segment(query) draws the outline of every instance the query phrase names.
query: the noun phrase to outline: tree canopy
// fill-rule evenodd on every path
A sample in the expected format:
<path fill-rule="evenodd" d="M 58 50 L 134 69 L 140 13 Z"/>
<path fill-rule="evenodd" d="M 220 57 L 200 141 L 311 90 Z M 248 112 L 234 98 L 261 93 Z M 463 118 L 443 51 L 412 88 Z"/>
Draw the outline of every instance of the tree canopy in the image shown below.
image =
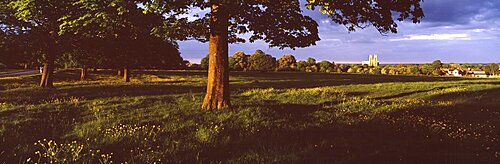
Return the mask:
<path fill-rule="evenodd" d="M 288 48 L 294 48 L 305 47 L 315 45 L 315 42 L 320 40 L 318 35 L 317 22 L 310 17 L 303 14 L 299 0 L 212 0 L 208 1 L 202 0 L 188 0 L 182 1 L 160 0 L 149 0 L 145 5 L 148 11 L 167 14 L 173 18 L 177 16 L 190 13 L 191 9 L 198 8 L 203 10 L 212 6 L 212 4 L 221 4 L 227 9 L 229 17 L 229 42 L 239 42 L 263 40 L 271 47 Z M 371 26 L 375 27 L 381 33 L 397 32 L 397 25 L 396 21 L 402 21 L 408 19 L 415 23 L 419 23 L 424 14 L 420 4 L 421 0 L 400 0 L 396 1 L 376 0 L 307 0 L 305 4 L 306 8 L 310 10 L 317 10 L 322 13 L 327 15 L 334 22 L 345 26 L 350 31 L 354 31 L 359 28 L 365 28 Z M 199 30 L 183 30 L 189 33 L 183 36 L 194 36 L 208 39 L 209 33 L 208 29 L 211 12 L 204 15 L 194 15 L 197 19 L 189 26 Z M 244 33 L 251 33 L 247 39 L 237 36 Z"/>

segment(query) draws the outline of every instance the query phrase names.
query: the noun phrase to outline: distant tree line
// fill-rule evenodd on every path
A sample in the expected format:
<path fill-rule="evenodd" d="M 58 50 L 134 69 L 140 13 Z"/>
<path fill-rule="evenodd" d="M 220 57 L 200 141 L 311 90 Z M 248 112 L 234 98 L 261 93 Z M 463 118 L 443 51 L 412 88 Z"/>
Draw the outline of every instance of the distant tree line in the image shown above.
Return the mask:
<path fill-rule="evenodd" d="M 441 76 L 446 74 L 445 69 L 462 69 L 481 70 L 490 75 L 498 74 L 499 64 L 493 64 L 483 65 L 481 64 L 445 64 L 438 60 L 425 64 L 389 64 L 377 66 L 371 66 L 359 64 L 337 64 L 333 61 L 322 61 L 318 62 L 313 58 L 311 57 L 304 61 L 301 60 L 297 61 L 294 55 L 288 54 L 284 54 L 281 58 L 277 59 L 268 54 L 266 54 L 261 50 L 256 50 L 253 54 L 248 55 L 240 51 L 229 57 L 229 66 L 231 70 L 238 71 L 291 71 L 314 72 L 325 72 L 346 73 L 369 74 L 394 75 L 426 75 Z M 200 65 L 192 65 L 191 69 L 207 69 L 209 60 L 208 55 L 202 59 Z"/>
<path fill-rule="evenodd" d="M 240 51 L 236 53 L 229 57 L 229 69 L 237 71 L 259 71 L 263 72 L 272 71 L 294 71 L 317 72 L 335 72 L 335 63 L 328 61 L 324 61 L 318 62 L 313 58 L 308 58 L 307 61 L 297 61 L 294 55 L 288 54 L 283 55 L 281 58 L 277 59 L 271 55 L 265 53 L 261 50 L 256 50 L 252 55 L 248 55 Z M 195 69 L 207 69 L 209 59 L 207 55 L 206 57 L 202 59 L 200 65 L 193 65 L 192 68 Z"/>

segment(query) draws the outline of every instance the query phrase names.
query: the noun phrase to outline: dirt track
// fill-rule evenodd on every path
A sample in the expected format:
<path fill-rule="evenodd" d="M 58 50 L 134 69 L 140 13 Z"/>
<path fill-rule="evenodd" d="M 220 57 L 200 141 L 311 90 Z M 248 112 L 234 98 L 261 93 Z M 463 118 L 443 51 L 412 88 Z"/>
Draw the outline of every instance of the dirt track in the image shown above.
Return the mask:
<path fill-rule="evenodd" d="M 10 73 L 0 74 L 0 77 L 8 77 L 15 76 L 28 75 L 35 74 L 39 74 L 39 71 L 35 70 L 28 70 L 30 71 L 26 71 L 18 72 Z"/>

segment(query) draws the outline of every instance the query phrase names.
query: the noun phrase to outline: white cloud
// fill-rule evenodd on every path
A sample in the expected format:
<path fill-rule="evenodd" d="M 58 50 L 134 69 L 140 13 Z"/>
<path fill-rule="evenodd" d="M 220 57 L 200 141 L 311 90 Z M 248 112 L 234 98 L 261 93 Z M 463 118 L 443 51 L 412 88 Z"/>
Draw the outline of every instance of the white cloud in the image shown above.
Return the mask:
<path fill-rule="evenodd" d="M 487 31 L 486 29 L 474 29 L 473 32 L 479 33 Z"/>
<path fill-rule="evenodd" d="M 406 35 L 405 37 L 396 39 L 389 39 L 389 41 L 403 41 L 422 40 L 472 40 L 472 38 L 467 34 L 432 34 L 430 35 Z"/>
<path fill-rule="evenodd" d="M 336 39 L 330 38 L 328 39 L 321 39 L 321 41 L 330 42 L 341 42 L 341 39 Z"/>
<path fill-rule="evenodd" d="M 330 20 L 326 19 L 324 19 L 320 21 L 322 22 L 320 23 L 325 24 L 330 24 Z"/>
<path fill-rule="evenodd" d="M 188 58 L 183 60 L 186 60 L 193 64 L 200 64 L 202 59 L 203 58 Z"/>
<path fill-rule="evenodd" d="M 189 13 L 178 15 L 178 18 L 187 18 L 189 22 L 190 21 L 194 21 L 198 19 L 200 19 L 198 18 L 200 17 L 204 17 L 204 15 L 210 12 L 210 9 L 209 8 L 202 10 L 199 8 L 191 8 Z M 200 16 L 199 17 L 197 17 L 194 16 L 196 15 Z"/>

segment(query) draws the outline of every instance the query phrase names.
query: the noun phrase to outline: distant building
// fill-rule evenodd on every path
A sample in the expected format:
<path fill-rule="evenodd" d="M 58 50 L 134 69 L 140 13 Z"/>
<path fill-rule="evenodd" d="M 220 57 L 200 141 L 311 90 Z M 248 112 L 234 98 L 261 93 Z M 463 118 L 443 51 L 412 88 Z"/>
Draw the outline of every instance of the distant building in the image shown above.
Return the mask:
<path fill-rule="evenodd" d="M 362 61 L 362 65 L 375 66 L 379 66 L 379 63 L 377 55 L 376 54 L 374 55 L 369 55 L 369 61 Z"/>
<path fill-rule="evenodd" d="M 467 75 L 468 72 L 466 70 L 456 69 L 446 69 L 445 71 L 447 75 L 451 76 L 455 76 L 458 77 Z"/>
<path fill-rule="evenodd" d="M 473 72 L 473 77 L 479 77 L 484 78 L 488 77 L 488 76 L 485 71 L 480 70 L 476 70 L 474 71 Z"/>

